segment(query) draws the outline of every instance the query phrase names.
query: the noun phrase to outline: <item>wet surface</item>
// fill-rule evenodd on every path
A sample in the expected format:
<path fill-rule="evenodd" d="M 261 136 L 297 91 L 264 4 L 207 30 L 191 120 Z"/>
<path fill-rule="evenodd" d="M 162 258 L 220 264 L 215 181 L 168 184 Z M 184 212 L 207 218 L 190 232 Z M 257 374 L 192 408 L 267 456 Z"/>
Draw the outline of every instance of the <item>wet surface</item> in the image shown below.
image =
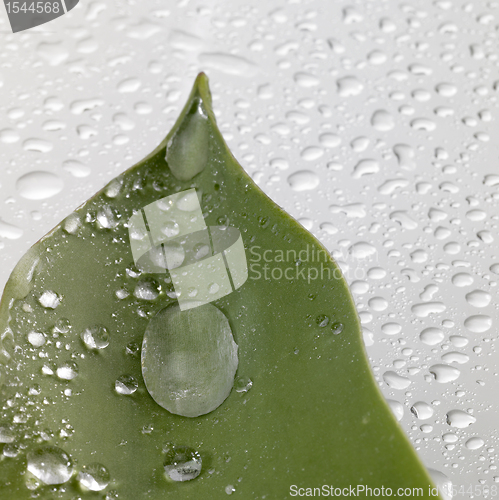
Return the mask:
<path fill-rule="evenodd" d="M 496 35 L 497 5 L 444 1 L 348 3 L 332 5 L 324 1 L 262 4 L 258 2 L 217 2 L 205 4 L 191 0 L 166 8 L 159 0 L 141 4 L 80 2 L 70 13 L 44 26 L 16 35 L 10 34 L 6 15 L 0 16 L 0 116 L 0 206 L 0 284 L 2 288 L 19 257 L 44 234 L 111 179 L 154 149 L 174 123 L 196 74 L 203 69 L 210 77 L 218 122 L 233 153 L 260 187 L 319 238 L 340 264 L 354 292 L 372 367 L 380 386 L 426 465 L 446 475 L 456 485 L 493 485 L 499 478 L 496 468 L 497 363 L 495 357 L 499 263 L 496 238 L 498 221 L 497 128 Z M 58 297 L 50 291 L 39 299 L 43 307 L 57 307 Z M 98 465 L 81 480 L 98 489 Z M 55 374 L 65 381 L 78 372 L 69 365 Z M 122 379 L 115 390 L 129 391 L 134 384 Z M 35 334 L 30 341 L 41 345 L 43 338 Z"/>

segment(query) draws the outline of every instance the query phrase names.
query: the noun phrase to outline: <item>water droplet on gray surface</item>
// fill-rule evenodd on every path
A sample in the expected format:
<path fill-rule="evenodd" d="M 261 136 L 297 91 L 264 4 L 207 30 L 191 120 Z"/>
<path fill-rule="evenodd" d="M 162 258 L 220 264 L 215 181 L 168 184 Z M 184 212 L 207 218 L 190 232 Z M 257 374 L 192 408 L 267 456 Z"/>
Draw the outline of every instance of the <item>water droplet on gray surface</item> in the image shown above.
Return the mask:
<path fill-rule="evenodd" d="M 450 97 L 454 96 L 457 92 L 457 88 L 454 84 L 442 82 L 436 86 L 436 89 L 437 93 L 444 97 Z"/>
<path fill-rule="evenodd" d="M 317 174 L 311 171 L 306 170 L 302 170 L 292 174 L 288 176 L 287 181 L 291 188 L 295 191 L 303 191 L 315 189 L 319 184 L 320 180 Z"/>
<path fill-rule="evenodd" d="M 389 215 L 390 219 L 395 221 L 400 224 L 401 227 L 408 230 L 415 230 L 418 226 L 418 222 L 414 219 L 405 211 L 401 210 L 396 210 Z"/>
<path fill-rule="evenodd" d="M 437 285 L 432 284 L 425 286 L 425 287 L 423 291 L 420 295 L 420 299 L 424 301 L 430 301 L 433 297 L 438 291 L 440 289 L 436 286 Z M 424 251 L 425 257 L 424 259 L 417 259 L 413 258 L 412 260 L 417 263 L 426 262 L 427 258 L 427 254 Z M 412 257 L 414 256 L 414 252 L 411 256 Z"/>
<path fill-rule="evenodd" d="M 133 39 L 140 40 L 145 40 L 150 38 L 154 35 L 162 30 L 162 27 L 156 24 L 146 20 L 142 20 L 137 23 L 132 25 L 128 28 L 126 32 L 127 36 Z"/>
<path fill-rule="evenodd" d="M 449 339 L 454 346 L 458 348 L 461 348 L 466 346 L 469 342 L 469 340 L 465 337 L 457 335 L 450 335 Z"/>
<path fill-rule="evenodd" d="M 203 46 L 203 40 L 192 34 L 184 31 L 177 30 L 173 30 L 170 34 L 168 39 L 170 44 L 177 49 L 189 51 L 195 51 L 200 50 Z"/>
<path fill-rule="evenodd" d="M 133 78 L 128 78 L 124 80 L 123 80 L 119 83 L 117 88 L 119 93 L 131 93 L 135 92 L 140 88 L 142 84 L 140 80 L 138 78 L 132 77 Z"/>
<path fill-rule="evenodd" d="M 383 311 L 387 309 L 388 307 L 388 302 L 382 297 L 373 297 L 368 301 L 368 305 L 372 310 L 377 311 Z"/>
<path fill-rule="evenodd" d="M 454 367 L 444 364 L 437 364 L 430 367 L 429 370 L 434 376 L 436 381 L 440 383 L 448 383 L 453 381 L 457 379 L 461 374 L 460 370 Z"/>
<path fill-rule="evenodd" d="M 397 144 L 393 147 L 393 151 L 398 161 L 399 167 L 408 170 L 414 170 L 416 167 L 416 163 L 414 160 L 416 153 L 412 147 L 406 144 Z"/>
<path fill-rule="evenodd" d="M 76 51 L 82 54 L 90 54 L 96 51 L 97 51 L 98 47 L 99 47 L 98 42 L 94 39 L 95 38 L 89 37 L 78 41 L 76 45 Z"/>
<path fill-rule="evenodd" d="M 446 308 L 445 304 L 441 302 L 428 302 L 424 303 L 416 304 L 411 307 L 411 311 L 418 317 L 427 317 L 432 314 L 436 314 L 444 312 Z"/>
<path fill-rule="evenodd" d="M 72 175 L 77 178 L 83 178 L 89 176 L 91 172 L 91 168 L 77 160 L 68 160 L 62 163 L 63 169 L 70 173 Z"/>
<path fill-rule="evenodd" d="M 338 230 L 333 224 L 327 222 L 320 224 L 320 229 L 327 233 L 328 234 L 332 235 L 333 234 L 337 234 Z"/>
<path fill-rule="evenodd" d="M 124 113 L 118 113 L 113 116 L 113 121 L 121 130 L 126 131 L 130 131 L 134 129 L 136 125 L 135 126 L 135 122 Z"/>
<path fill-rule="evenodd" d="M 23 149 L 27 151 L 32 151 L 40 153 L 46 153 L 52 151 L 54 145 L 49 141 L 42 139 L 35 138 L 31 138 L 23 141 Z"/>
<path fill-rule="evenodd" d="M 96 325 L 88 328 L 84 330 L 81 334 L 81 338 L 87 348 L 92 349 L 102 349 L 106 348 L 109 344 L 109 333 L 106 327 L 100 325 Z"/>
<path fill-rule="evenodd" d="M 341 97 L 347 97 L 359 95 L 362 91 L 364 87 L 361 81 L 360 81 L 354 76 L 346 76 L 337 80 L 337 84 L 338 92 Z"/>
<path fill-rule="evenodd" d="M 472 424 L 476 422 L 476 418 L 468 413 L 464 411 L 455 409 L 448 412 L 447 415 L 447 422 L 450 426 L 462 429 L 467 427 Z"/>
<path fill-rule="evenodd" d="M 463 364 L 467 363 L 470 359 L 468 355 L 463 353 L 457 352 L 448 352 L 442 355 L 442 360 L 446 363 L 452 363 Z M 452 343 L 452 339 L 450 339 L 451 341 Z"/>
<path fill-rule="evenodd" d="M 382 194 L 386 195 L 390 195 L 398 189 L 406 187 L 409 185 L 409 181 L 406 179 L 391 179 L 386 181 L 378 187 L 378 191 Z"/>
<path fill-rule="evenodd" d="M 151 105 L 145 102 L 139 102 L 135 103 L 134 108 L 135 112 L 140 115 L 146 115 L 152 113 L 153 109 Z"/>
<path fill-rule="evenodd" d="M 309 73 L 301 72 L 299 72 L 294 75 L 294 81 L 300 86 L 306 88 L 308 88 L 316 86 L 319 84 L 319 79 L 313 75 Z"/>
<path fill-rule="evenodd" d="M 485 444 L 483 439 L 479 437 L 473 437 L 469 439 L 468 439 L 465 444 L 466 448 L 470 449 L 471 450 L 476 450 L 482 448 Z"/>
<path fill-rule="evenodd" d="M 458 287 L 464 287 L 469 286 L 474 282 L 474 278 L 468 273 L 463 272 L 459 273 L 456 273 L 456 274 L 452 276 L 451 280 L 454 285 Z"/>
<path fill-rule="evenodd" d="M 411 121 L 410 124 L 413 129 L 418 130 L 426 131 L 430 132 L 435 130 L 436 128 L 436 124 L 434 121 L 427 118 L 416 118 Z"/>
<path fill-rule="evenodd" d="M 99 98 L 88 98 L 90 99 L 85 99 L 73 101 L 70 106 L 70 109 L 73 114 L 78 115 L 82 114 L 87 111 L 90 111 L 96 108 L 104 105 L 105 101 Z"/>
<path fill-rule="evenodd" d="M 492 299 L 491 294 L 482 290 L 476 290 L 468 293 L 465 297 L 468 303 L 473 306 L 479 308 L 487 307 L 490 303 Z"/>
<path fill-rule="evenodd" d="M 321 145 L 327 148 L 332 149 L 338 147 L 341 143 L 341 138 L 337 134 L 329 133 L 324 133 L 319 136 L 319 141 Z"/>
<path fill-rule="evenodd" d="M 402 327 L 400 324 L 393 322 L 387 322 L 389 323 L 384 323 L 381 328 L 382 332 L 387 335 L 397 335 L 402 332 Z"/>
<path fill-rule="evenodd" d="M 231 54 L 218 52 L 211 53 L 202 53 L 198 55 L 198 60 L 204 67 L 214 69 L 226 74 L 244 77 L 252 77 L 259 73 L 260 70 L 258 66 L 251 61 L 243 57 Z"/>
<path fill-rule="evenodd" d="M 48 120 L 43 124 L 42 128 L 44 131 L 48 131 L 53 132 L 63 130 L 66 128 L 66 124 L 64 122 L 57 120 Z"/>
<path fill-rule="evenodd" d="M 39 56 L 47 63 L 52 66 L 57 66 L 61 64 L 67 60 L 69 56 L 69 52 L 67 46 L 62 42 L 56 42 L 52 43 L 48 42 L 42 42 L 37 46 L 36 51 Z"/>
<path fill-rule="evenodd" d="M 373 245 L 365 241 L 361 241 L 354 244 L 349 247 L 349 253 L 353 258 L 360 259 L 364 259 L 372 256 L 376 254 L 377 250 Z"/>
<path fill-rule="evenodd" d="M 98 133 L 97 129 L 91 126 L 84 124 L 77 126 L 76 128 L 78 135 L 81 139 L 86 140 L 91 139 L 91 138 L 96 136 Z"/>
<path fill-rule="evenodd" d="M 351 292 L 357 295 L 361 295 L 367 293 L 369 290 L 369 284 L 366 282 L 361 280 L 357 280 L 353 282 L 352 282 L 350 286 Z"/>
<path fill-rule="evenodd" d="M 367 59 L 371 64 L 375 65 L 379 65 L 384 64 L 387 60 L 387 55 L 383 52 L 379 50 L 373 50 L 367 55 Z"/>
<path fill-rule="evenodd" d="M 343 22 L 348 25 L 362 22 L 364 20 L 364 16 L 354 7 L 352 6 L 348 6 L 343 8 L 342 12 L 343 16 Z"/>
<path fill-rule="evenodd" d="M 357 179 L 363 177 L 363 176 L 378 173 L 380 168 L 377 160 L 371 159 L 363 159 L 358 162 L 355 166 L 353 170 L 353 177 Z"/>
<path fill-rule="evenodd" d="M 18 132 L 12 129 L 2 129 L 4 130 L 0 130 L 0 142 L 4 144 L 12 144 L 19 141 L 20 140 L 20 136 Z"/>
<path fill-rule="evenodd" d="M 438 328 L 434 327 L 429 327 L 425 329 L 420 333 L 420 338 L 422 342 L 426 344 L 431 346 L 436 345 L 440 343 L 444 340 L 445 336 L 442 330 Z"/>
<path fill-rule="evenodd" d="M 40 200 L 49 198 L 59 193 L 64 188 L 64 183 L 61 178 L 51 172 L 43 171 L 33 171 L 21 176 L 16 183 L 16 187 L 20 195 L 24 198 L 31 200 Z"/>
<path fill-rule="evenodd" d="M 466 328 L 470 331 L 474 333 L 483 333 L 489 330 L 492 326 L 492 318 L 487 315 L 473 315 L 465 319 L 464 324 Z"/>
<path fill-rule="evenodd" d="M 12 224 L 6 222 L 0 219 L 0 237 L 8 239 L 13 240 L 21 238 L 24 233 L 22 229 Z"/>
<path fill-rule="evenodd" d="M 393 389 L 399 390 L 403 390 L 408 388 L 411 384 L 411 380 L 406 377 L 399 375 L 393 371 L 388 371 L 383 374 L 383 379 L 388 386 Z"/>
<path fill-rule="evenodd" d="M 423 401 L 419 401 L 419 402 L 414 403 L 412 407 L 411 406 L 411 411 L 417 418 L 421 420 L 425 420 L 430 418 L 433 416 L 434 412 L 433 408 L 429 405 Z"/>
<path fill-rule="evenodd" d="M 305 148 L 301 153 L 301 157 L 306 161 L 314 161 L 321 157 L 324 153 L 324 150 L 319 147 L 312 146 Z"/>
<path fill-rule="evenodd" d="M 382 131 L 388 131 L 393 129 L 395 125 L 394 118 L 390 113 L 385 110 L 378 110 L 373 113 L 371 120 L 371 124 L 375 130 Z"/>

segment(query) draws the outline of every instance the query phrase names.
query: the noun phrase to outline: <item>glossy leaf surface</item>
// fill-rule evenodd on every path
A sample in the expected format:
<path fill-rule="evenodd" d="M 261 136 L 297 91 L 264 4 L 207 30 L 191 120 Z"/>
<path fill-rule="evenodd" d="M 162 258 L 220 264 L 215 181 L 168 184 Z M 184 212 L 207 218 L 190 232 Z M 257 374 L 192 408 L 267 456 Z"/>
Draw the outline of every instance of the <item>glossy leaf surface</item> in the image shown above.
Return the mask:
<path fill-rule="evenodd" d="M 0 312 L 0 333 L 2 337 L 0 434 L 4 444 L 0 467 L 1 497 L 10 499 L 101 498 L 104 492 L 116 490 L 120 498 L 167 499 L 224 499 L 229 486 L 240 499 L 288 499 L 291 485 L 306 487 L 366 485 L 372 488 L 424 488 L 419 498 L 428 498 L 430 478 L 382 398 L 370 370 L 363 345 L 358 317 L 346 282 L 324 246 L 261 192 L 234 159 L 216 126 L 207 79 L 202 73 L 197 79 L 187 103 L 172 131 L 154 152 L 105 187 L 33 247 L 19 262 L 4 291 Z M 227 398 L 216 410 L 193 419 L 173 414 L 158 405 L 146 390 L 141 371 L 141 345 L 150 320 L 161 310 L 176 302 L 170 273 L 144 273 L 134 264 L 127 223 L 136 212 L 156 201 L 195 188 L 207 227 L 229 225 L 240 230 L 249 268 L 248 277 L 242 287 L 212 302 L 228 319 L 239 352 L 236 385 Z M 45 485 L 28 473 L 27 455 L 39 456 L 41 446 L 56 446 L 71 458 L 73 477 L 62 485 Z M 194 479 L 183 482 L 166 481 L 163 463 L 171 446 L 192 448 L 202 459 L 202 472 Z M 84 468 L 109 471 L 109 485 L 97 493 L 81 487 L 77 473 Z"/>

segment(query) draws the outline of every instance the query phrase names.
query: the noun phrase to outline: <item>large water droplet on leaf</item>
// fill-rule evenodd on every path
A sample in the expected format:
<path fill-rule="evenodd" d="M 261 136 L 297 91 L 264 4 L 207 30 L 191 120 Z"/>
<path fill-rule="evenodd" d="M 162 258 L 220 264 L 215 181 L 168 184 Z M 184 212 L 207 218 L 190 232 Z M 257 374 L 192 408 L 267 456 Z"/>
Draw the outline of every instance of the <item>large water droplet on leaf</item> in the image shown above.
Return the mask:
<path fill-rule="evenodd" d="M 194 417 L 208 413 L 219 407 L 228 396 L 232 388 L 238 363 L 237 351 L 238 347 L 234 341 L 228 320 L 222 312 L 210 303 L 199 307 L 183 311 L 177 305 L 168 307 L 160 311 L 150 322 L 145 332 L 142 349 L 142 372 L 148 392 L 158 404 L 172 413 L 188 417 Z"/>
<path fill-rule="evenodd" d="M 190 180 L 204 169 L 207 163 L 209 142 L 209 126 L 206 114 L 203 109 L 200 101 L 194 101 L 190 111 L 179 129 L 168 145 L 166 152 L 166 160 L 173 174 L 178 180 L 185 181 Z"/>

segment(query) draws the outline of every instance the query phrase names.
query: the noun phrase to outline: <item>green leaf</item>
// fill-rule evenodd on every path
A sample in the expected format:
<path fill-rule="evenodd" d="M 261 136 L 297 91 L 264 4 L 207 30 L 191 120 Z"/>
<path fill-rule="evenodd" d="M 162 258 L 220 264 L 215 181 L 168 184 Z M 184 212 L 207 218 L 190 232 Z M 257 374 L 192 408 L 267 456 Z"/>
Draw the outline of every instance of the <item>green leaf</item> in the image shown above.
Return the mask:
<path fill-rule="evenodd" d="M 429 498 L 431 480 L 381 396 L 367 362 L 358 317 L 345 280 L 324 247 L 258 189 L 230 153 L 216 125 L 206 76 L 200 73 L 186 105 L 171 132 L 152 154 L 110 183 L 29 250 L 15 268 L 4 291 L 0 308 L 1 361 L 0 480 L 2 499 L 103 498 L 104 492 L 118 493 L 120 498 L 171 499 L 220 499 L 234 488 L 238 498 L 288 499 L 292 487 L 355 487 L 362 484 L 372 488 L 423 488 L 418 498 Z M 153 208 L 185 191 L 198 195 L 203 217 L 186 219 L 203 250 L 199 225 L 210 227 L 213 248 L 230 244 L 220 268 L 231 271 L 226 289 L 217 285 L 213 307 L 228 319 L 230 330 L 214 319 L 196 320 L 191 331 L 186 318 L 168 323 L 161 311 L 170 306 L 184 314 L 182 299 L 191 295 L 186 288 L 176 300 L 175 280 L 184 278 L 182 247 L 165 240 L 179 229 L 174 224 L 163 227 L 164 254 L 149 253 L 150 262 L 135 259 L 154 226 Z M 208 339 L 199 338 L 208 328 L 217 343 L 233 333 L 238 360 L 235 388 L 215 402 L 213 411 L 193 418 L 170 413 L 165 402 L 172 398 L 171 380 L 192 368 L 200 397 L 206 394 L 210 369 L 223 372 L 209 397 L 229 390 L 234 367 L 233 353 L 215 363 Z M 156 358 L 143 352 L 142 345 L 147 328 L 155 332 Z M 195 209 L 196 199 L 187 195 L 176 202 L 182 212 Z M 185 352 L 200 358 L 198 367 L 182 361 Z M 211 278 L 193 273 L 198 288 L 208 285 Z M 162 352 L 178 361 L 178 371 L 160 357 Z M 244 243 L 249 275 L 240 267 Z M 169 272 L 160 269 L 162 257 L 167 259 Z M 242 243 L 237 251 L 237 230 L 241 231 Z M 140 358 L 146 367 L 144 382 Z"/>

